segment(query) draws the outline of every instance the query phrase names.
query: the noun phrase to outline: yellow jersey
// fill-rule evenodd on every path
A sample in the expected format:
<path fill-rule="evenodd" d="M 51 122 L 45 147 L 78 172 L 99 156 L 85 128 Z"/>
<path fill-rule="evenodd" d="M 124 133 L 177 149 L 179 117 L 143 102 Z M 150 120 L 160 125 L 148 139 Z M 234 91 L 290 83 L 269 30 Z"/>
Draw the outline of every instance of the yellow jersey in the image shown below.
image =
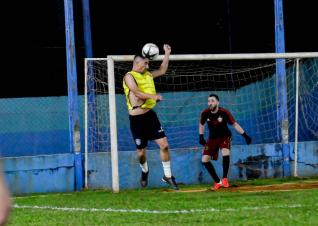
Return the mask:
<path fill-rule="evenodd" d="M 151 94 L 156 94 L 156 91 L 154 82 L 152 74 L 148 71 L 143 72 L 145 73 L 140 73 L 133 71 L 127 72 L 132 75 L 136 83 L 139 90 L 144 93 Z M 124 80 L 123 82 L 123 86 L 126 99 L 127 106 L 129 110 L 131 110 L 139 107 L 142 108 L 151 109 L 155 107 L 156 103 L 156 101 L 152 99 L 146 99 L 144 103 L 138 106 L 132 106 L 132 105 L 129 98 L 130 90 L 128 86 L 126 84 Z"/>

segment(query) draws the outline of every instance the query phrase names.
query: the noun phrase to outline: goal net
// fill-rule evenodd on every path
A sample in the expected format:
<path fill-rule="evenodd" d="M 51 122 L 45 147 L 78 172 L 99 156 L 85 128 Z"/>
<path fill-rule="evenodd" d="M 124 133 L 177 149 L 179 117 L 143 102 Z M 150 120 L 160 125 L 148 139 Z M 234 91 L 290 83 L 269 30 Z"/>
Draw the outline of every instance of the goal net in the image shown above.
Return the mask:
<path fill-rule="evenodd" d="M 201 60 L 195 59 L 174 60 L 172 55 L 167 74 L 155 79 L 157 93 L 163 94 L 164 100 L 158 104 L 155 109 L 168 138 L 170 148 L 172 151 L 180 149 L 196 149 L 201 148 L 198 142 L 198 126 L 200 114 L 207 106 L 207 98 L 212 92 L 220 96 L 220 105 L 230 111 L 236 120 L 252 138 L 254 144 L 277 143 L 281 142 L 277 117 L 277 111 L 278 107 L 277 94 L 276 67 L 276 58 L 266 59 L 266 56 L 261 59 L 232 59 L 223 60 L 215 58 L 211 59 L 204 55 L 199 55 Z M 109 88 L 109 66 L 107 58 L 85 59 L 86 74 L 86 152 L 106 152 L 111 150 L 110 117 Z M 305 58 L 299 60 L 299 122 L 298 141 L 318 140 L 318 58 Z M 135 146 L 130 131 L 127 107 L 122 85 L 123 77 L 132 67 L 132 56 L 122 57 L 117 58 L 112 56 L 113 64 L 111 69 L 114 73 L 114 97 L 116 105 L 116 128 L 117 136 L 116 147 L 117 151 L 135 151 Z M 289 141 L 295 141 L 295 126 L 296 58 L 285 58 L 286 75 L 285 86 L 286 84 Z M 245 145 L 244 139 L 231 128 L 233 137 L 233 145 Z M 150 61 L 150 69 L 157 69 L 162 61 Z M 156 145 L 150 141 L 147 149 L 157 149 Z"/>

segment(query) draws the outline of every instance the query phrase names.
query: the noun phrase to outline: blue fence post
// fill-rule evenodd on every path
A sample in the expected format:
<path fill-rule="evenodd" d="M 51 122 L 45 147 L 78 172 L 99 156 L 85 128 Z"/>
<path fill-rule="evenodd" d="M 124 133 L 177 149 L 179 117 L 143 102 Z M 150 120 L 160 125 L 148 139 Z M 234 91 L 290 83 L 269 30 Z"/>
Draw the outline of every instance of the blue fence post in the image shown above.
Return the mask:
<path fill-rule="evenodd" d="M 83 23 L 84 42 L 85 46 L 85 57 L 89 57 L 87 58 L 93 57 L 92 43 L 91 32 L 90 13 L 90 11 L 89 0 L 82 0 L 82 5 Z"/>
<path fill-rule="evenodd" d="M 70 146 L 70 152 L 74 153 L 75 169 L 75 186 L 76 190 L 81 190 L 83 186 L 83 172 L 81 151 L 80 140 L 80 126 L 78 110 L 78 101 L 77 80 L 76 59 L 74 31 L 73 8 L 73 4 L 72 0 L 64 0 L 65 20 L 66 47 L 67 67 L 68 94 L 68 108 L 69 124 Z"/>
<path fill-rule="evenodd" d="M 282 142 L 283 154 L 283 177 L 290 176 L 290 152 L 288 142 L 288 123 L 287 100 L 286 78 L 285 63 L 285 59 L 276 59 L 276 78 L 277 100 L 277 134 L 278 142 Z M 275 49 L 276 53 L 284 53 L 285 51 L 284 23 L 283 16 L 283 4 L 282 0 L 274 0 L 275 14 Z"/>
<path fill-rule="evenodd" d="M 89 58 L 93 57 L 93 52 L 92 43 L 91 32 L 90 13 L 90 9 L 89 0 L 82 0 L 83 22 L 84 41 L 85 45 L 85 58 Z M 88 68 L 87 72 L 88 76 L 87 82 L 87 86 L 88 94 L 87 92 L 88 100 L 88 110 L 89 108 L 88 117 L 88 123 L 89 125 L 91 121 L 96 123 L 97 119 L 96 100 L 96 99 L 94 91 L 95 89 L 94 79 L 90 79 L 92 76 L 93 71 L 92 70 L 94 62 L 90 61 L 87 61 L 87 68 Z M 97 150 L 97 146 L 96 142 L 91 142 L 93 143 L 88 146 L 92 149 L 91 151 Z M 95 125 L 91 130 L 93 134 L 98 134 L 97 130 Z M 95 139 L 93 138 L 91 137 L 91 139 Z M 90 138 L 89 141 L 91 141 Z"/>
<path fill-rule="evenodd" d="M 84 85 L 87 87 L 87 109 L 89 109 L 87 116 L 88 120 L 88 125 L 84 126 L 89 126 L 91 122 L 96 122 L 97 120 L 96 102 L 94 90 L 95 90 L 94 79 L 91 79 L 93 71 L 92 69 L 94 62 L 90 61 L 86 61 L 88 65 L 84 65 L 87 67 L 86 76 L 87 80 L 84 80 L 88 83 Z M 83 26 L 83 30 L 85 49 L 85 58 L 93 58 L 92 39 L 91 34 L 90 11 L 90 0 L 82 0 L 82 4 Z M 88 188 L 88 150 L 85 150 L 85 188 Z M 88 137 L 87 142 L 87 147 L 89 147 L 91 152 L 97 149 L 97 145 L 96 142 L 93 142 L 94 137 Z M 93 126 L 90 130 L 92 134 L 98 134 L 97 131 L 96 126 Z"/>

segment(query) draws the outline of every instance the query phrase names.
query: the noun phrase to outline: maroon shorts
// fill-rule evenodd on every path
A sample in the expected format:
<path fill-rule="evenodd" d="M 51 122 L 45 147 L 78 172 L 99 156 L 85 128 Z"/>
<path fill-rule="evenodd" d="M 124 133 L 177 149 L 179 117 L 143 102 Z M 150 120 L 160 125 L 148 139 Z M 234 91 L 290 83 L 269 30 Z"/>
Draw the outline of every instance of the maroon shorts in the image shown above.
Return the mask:
<path fill-rule="evenodd" d="M 218 155 L 219 149 L 230 149 L 231 145 L 231 137 L 226 137 L 222 138 L 219 138 L 209 139 L 208 138 L 207 143 L 204 147 L 202 155 L 210 155 L 214 161 L 218 159 Z"/>

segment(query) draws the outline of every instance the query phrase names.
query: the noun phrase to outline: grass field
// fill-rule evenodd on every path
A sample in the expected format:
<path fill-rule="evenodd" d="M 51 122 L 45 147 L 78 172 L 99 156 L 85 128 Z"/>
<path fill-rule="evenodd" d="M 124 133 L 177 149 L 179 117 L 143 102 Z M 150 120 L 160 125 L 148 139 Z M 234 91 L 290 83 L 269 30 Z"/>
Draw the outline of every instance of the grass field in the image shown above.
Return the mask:
<path fill-rule="evenodd" d="M 52 194 L 15 197 L 13 201 L 15 206 L 12 213 L 9 225 L 245 225 L 318 225 L 318 189 L 281 191 L 245 192 L 224 192 L 226 189 L 215 192 L 210 191 L 198 192 L 165 192 L 159 189 L 125 190 L 117 194 L 107 191 L 87 191 L 75 193 Z M 259 180 L 244 182 L 236 182 L 238 186 L 254 186 L 285 183 L 308 183 L 314 180 L 318 183 L 318 179 L 294 180 L 285 180 Z M 210 185 L 198 185 L 196 186 L 182 186 L 183 190 L 208 188 Z"/>

